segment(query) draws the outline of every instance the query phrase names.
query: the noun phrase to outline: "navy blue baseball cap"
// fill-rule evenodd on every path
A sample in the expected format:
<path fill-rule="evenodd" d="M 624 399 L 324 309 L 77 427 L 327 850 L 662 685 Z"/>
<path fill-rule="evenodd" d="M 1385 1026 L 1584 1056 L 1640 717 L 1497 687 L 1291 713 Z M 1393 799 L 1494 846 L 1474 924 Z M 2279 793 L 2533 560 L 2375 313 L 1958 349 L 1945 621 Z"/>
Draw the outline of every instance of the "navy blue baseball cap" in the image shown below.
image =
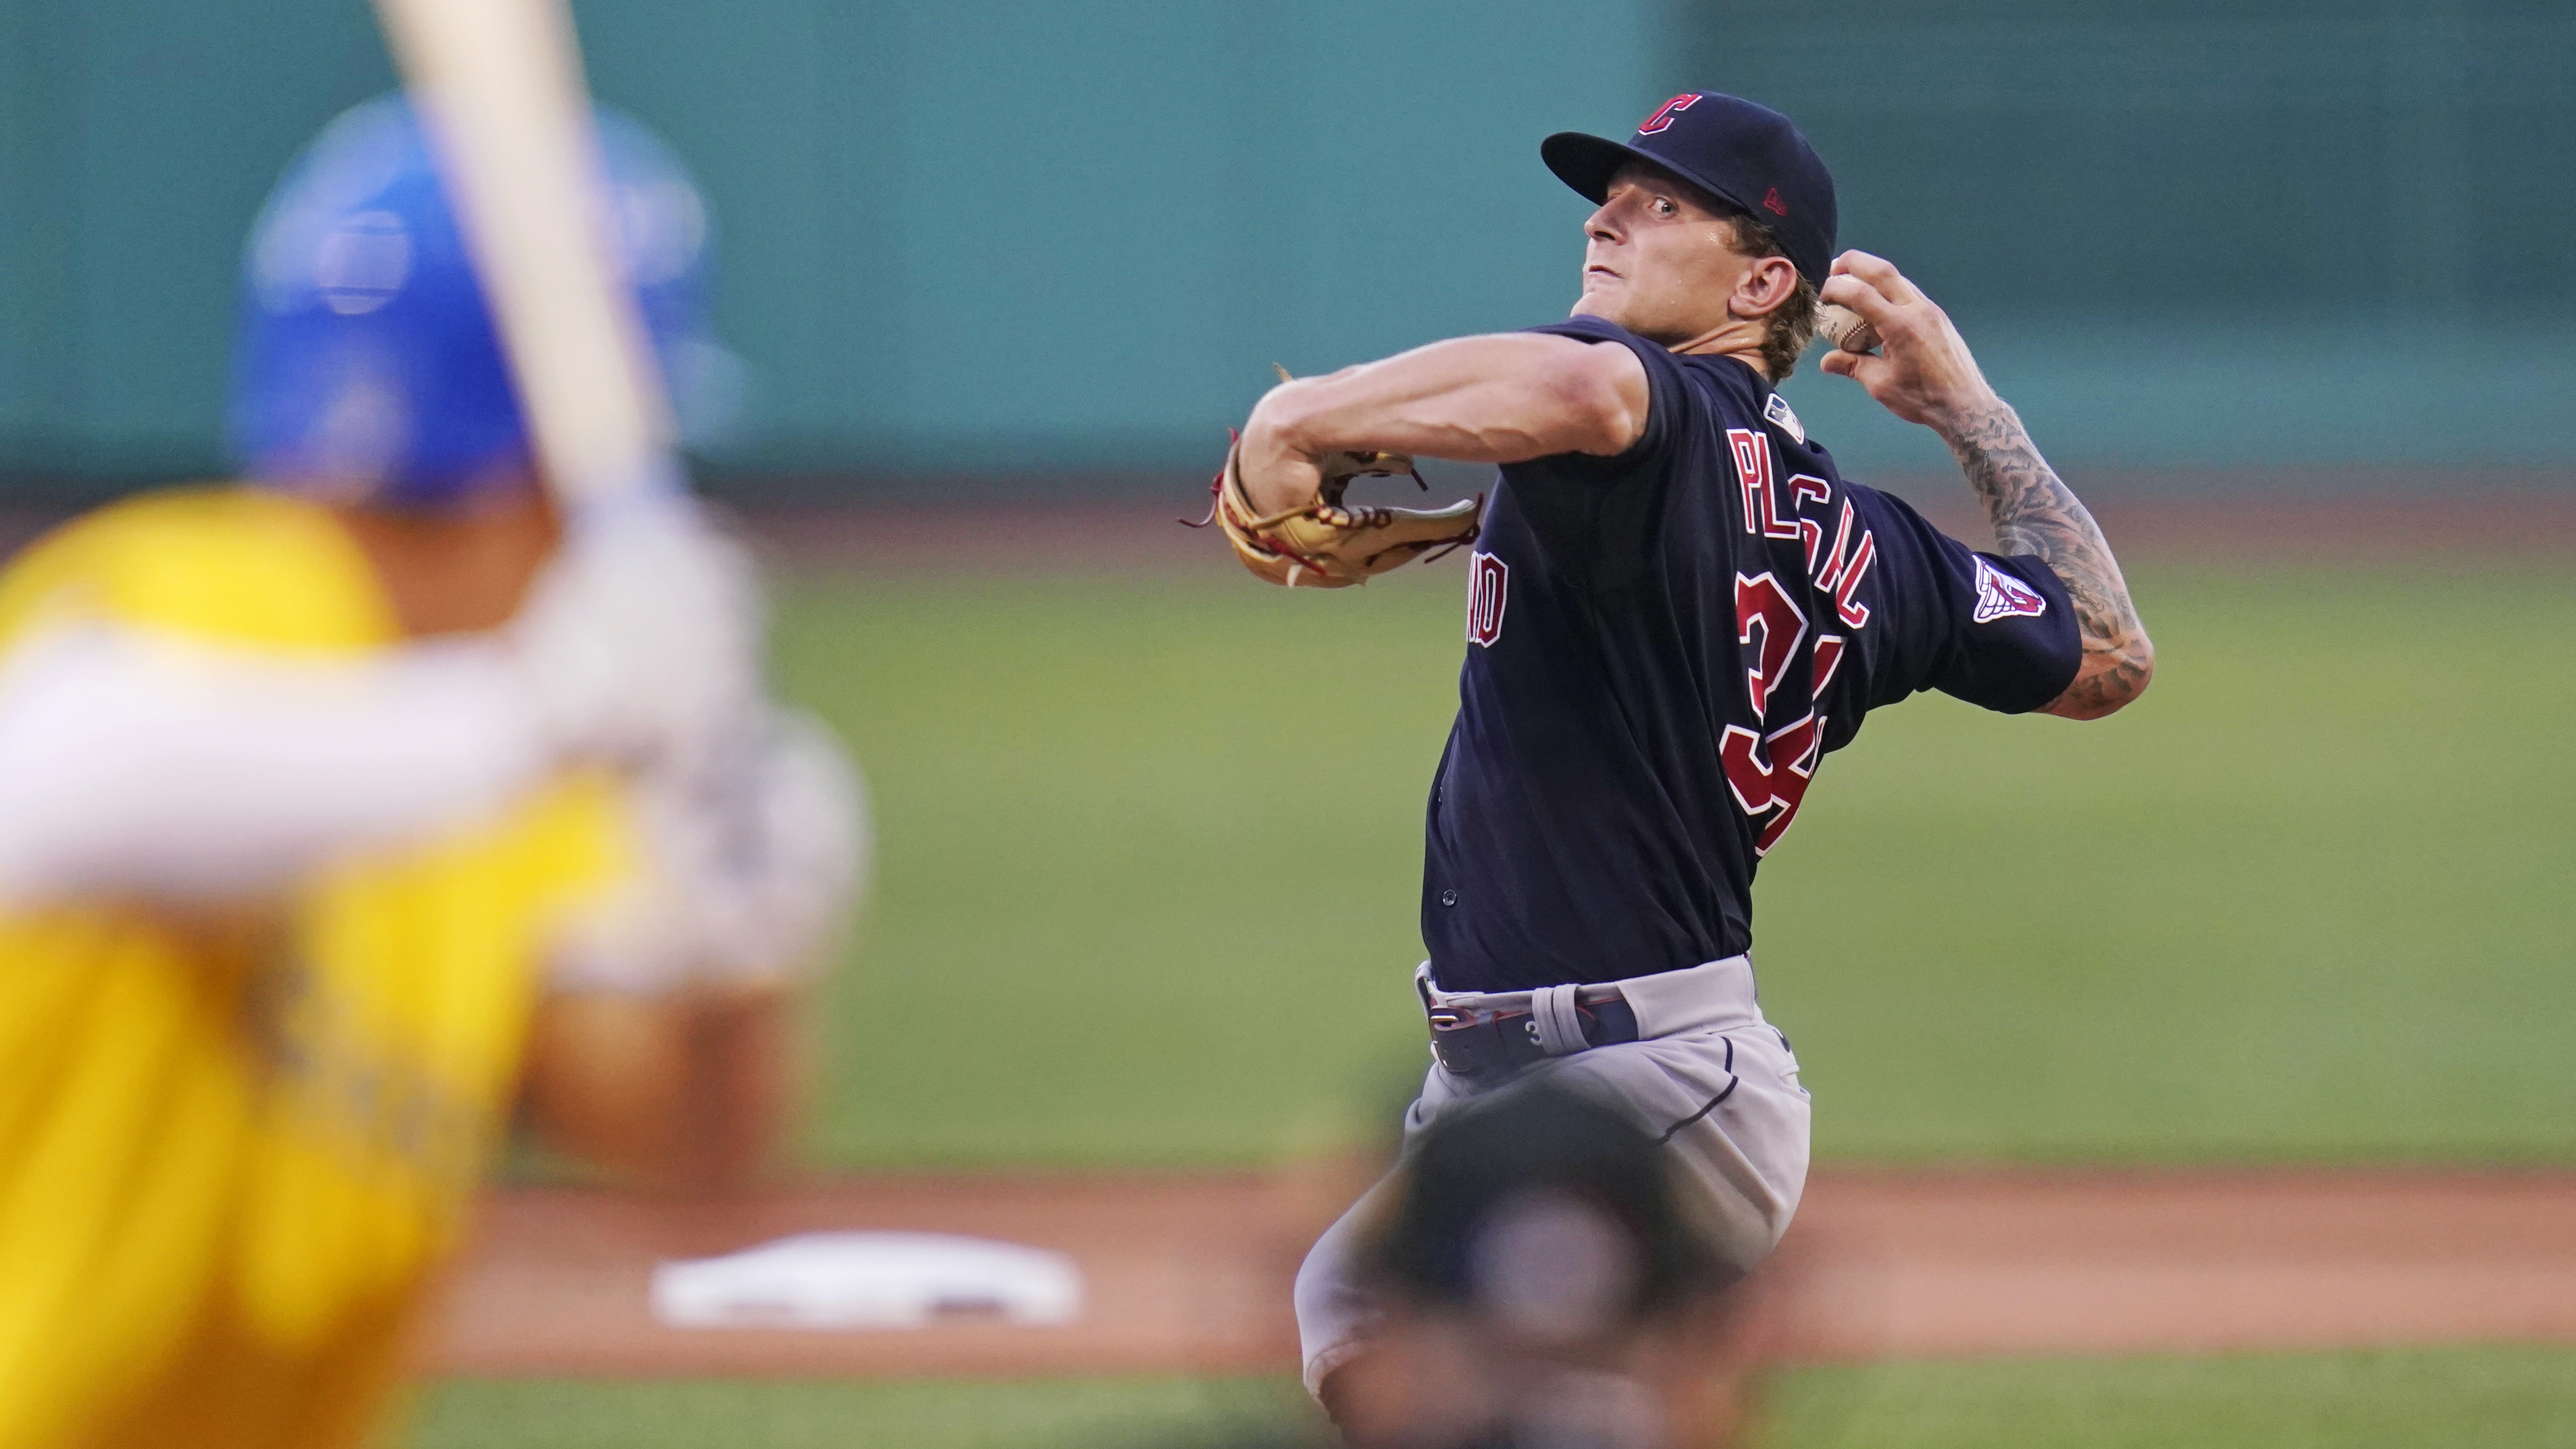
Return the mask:
<path fill-rule="evenodd" d="M 1820 157 L 1787 116 L 1747 100 L 1715 92 L 1689 92 L 1670 98 L 1645 119 L 1627 144 L 1579 132 L 1557 132 L 1541 142 L 1541 158 L 1554 174 L 1595 204 L 1602 202 L 1612 178 L 1622 165 L 1641 160 L 1670 172 L 1733 205 L 1770 227 L 1799 274 L 1821 287 L 1836 249 L 1837 211 L 1833 180 Z"/>

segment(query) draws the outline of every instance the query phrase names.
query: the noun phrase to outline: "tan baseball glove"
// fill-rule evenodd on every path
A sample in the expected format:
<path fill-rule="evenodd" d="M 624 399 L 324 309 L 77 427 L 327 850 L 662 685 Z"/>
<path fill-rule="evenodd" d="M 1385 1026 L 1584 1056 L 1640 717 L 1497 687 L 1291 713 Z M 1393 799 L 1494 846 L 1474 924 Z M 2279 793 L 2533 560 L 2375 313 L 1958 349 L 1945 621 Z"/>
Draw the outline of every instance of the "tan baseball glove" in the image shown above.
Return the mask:
<path fill-rule="evenodd" d="M 1478 535 L 1483 496 L 1428 510 L 1345 504 L 1344 493 L 1354 477 L 1410 475 L 1422 482 L 1411 457 L 1385 452 L 1336 452 L 1321 459 L 1322 479 L 1315 498 L 1307 504 L 1265 517 L 1256 514 L 1241 483 L 1239 439 L 1212 485 L 1214 500 L 1209 520 L 1218 523 L 1248 569 L 1268 581 L 1290 587 L 1334 588 L 1352 585 L 1427 555 L 1434 557 L 1474 541 Z"/>

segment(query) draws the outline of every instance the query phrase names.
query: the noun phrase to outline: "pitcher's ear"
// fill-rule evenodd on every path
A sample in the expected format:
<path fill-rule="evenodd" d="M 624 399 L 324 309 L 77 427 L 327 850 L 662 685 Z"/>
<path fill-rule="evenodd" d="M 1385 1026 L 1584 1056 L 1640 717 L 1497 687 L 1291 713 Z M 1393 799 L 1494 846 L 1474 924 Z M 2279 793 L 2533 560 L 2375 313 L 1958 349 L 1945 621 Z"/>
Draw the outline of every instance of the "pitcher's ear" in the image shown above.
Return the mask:
<path fill-rule="evenodd" d="M 1794 264 L 1784 257 L 1754 258 L 1729 300 L 1730 314 L 1745 319 L 1766 316 L 1787 304 L 1796 293 L 1799 280 Z"/>

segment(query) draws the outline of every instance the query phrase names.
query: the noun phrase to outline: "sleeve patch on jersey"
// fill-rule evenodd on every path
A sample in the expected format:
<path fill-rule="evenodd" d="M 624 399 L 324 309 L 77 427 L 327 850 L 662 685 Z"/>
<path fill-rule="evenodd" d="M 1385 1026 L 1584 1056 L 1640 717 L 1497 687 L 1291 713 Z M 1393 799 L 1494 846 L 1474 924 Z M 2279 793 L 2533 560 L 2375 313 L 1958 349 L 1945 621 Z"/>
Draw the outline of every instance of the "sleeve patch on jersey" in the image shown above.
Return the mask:
<path fill-rule="evenodd" d="M 1764 409 L 1764 416 L 1767 421 L 1778 427 L 1800 444 L 1805 444 L 1807 440 L 1802 424 L 1781 395 L 1775 392 L 1770 395 Z"/>
<path fill-rule="evenodd" d="M 1975 560 L 1977 596 L 1972 616 L 1974 623 L 1983 624 L 2011 617 L 2037 617 L 2045 613 L 2048 601 L 2036 589 L 1998 568 L 1984 557 Z"/>

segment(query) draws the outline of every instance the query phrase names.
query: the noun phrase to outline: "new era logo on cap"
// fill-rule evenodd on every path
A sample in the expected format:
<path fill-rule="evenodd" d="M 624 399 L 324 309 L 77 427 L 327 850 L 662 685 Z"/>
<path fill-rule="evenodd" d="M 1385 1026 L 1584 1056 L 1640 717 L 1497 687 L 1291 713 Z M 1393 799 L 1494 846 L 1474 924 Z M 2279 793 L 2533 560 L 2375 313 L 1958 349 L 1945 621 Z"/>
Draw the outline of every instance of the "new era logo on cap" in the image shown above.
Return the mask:
<path fill-rule="evenodd" d="M 1982 624 L 2013 617 L 2037 617 L 2045 613 L 2048 601 L 2035 588 L 1998 568 L 1985 558 L 1979 556 L 1976 560 L 1976 579 L 1977 597 L 1972 616 L 1974 623 Z"/>

